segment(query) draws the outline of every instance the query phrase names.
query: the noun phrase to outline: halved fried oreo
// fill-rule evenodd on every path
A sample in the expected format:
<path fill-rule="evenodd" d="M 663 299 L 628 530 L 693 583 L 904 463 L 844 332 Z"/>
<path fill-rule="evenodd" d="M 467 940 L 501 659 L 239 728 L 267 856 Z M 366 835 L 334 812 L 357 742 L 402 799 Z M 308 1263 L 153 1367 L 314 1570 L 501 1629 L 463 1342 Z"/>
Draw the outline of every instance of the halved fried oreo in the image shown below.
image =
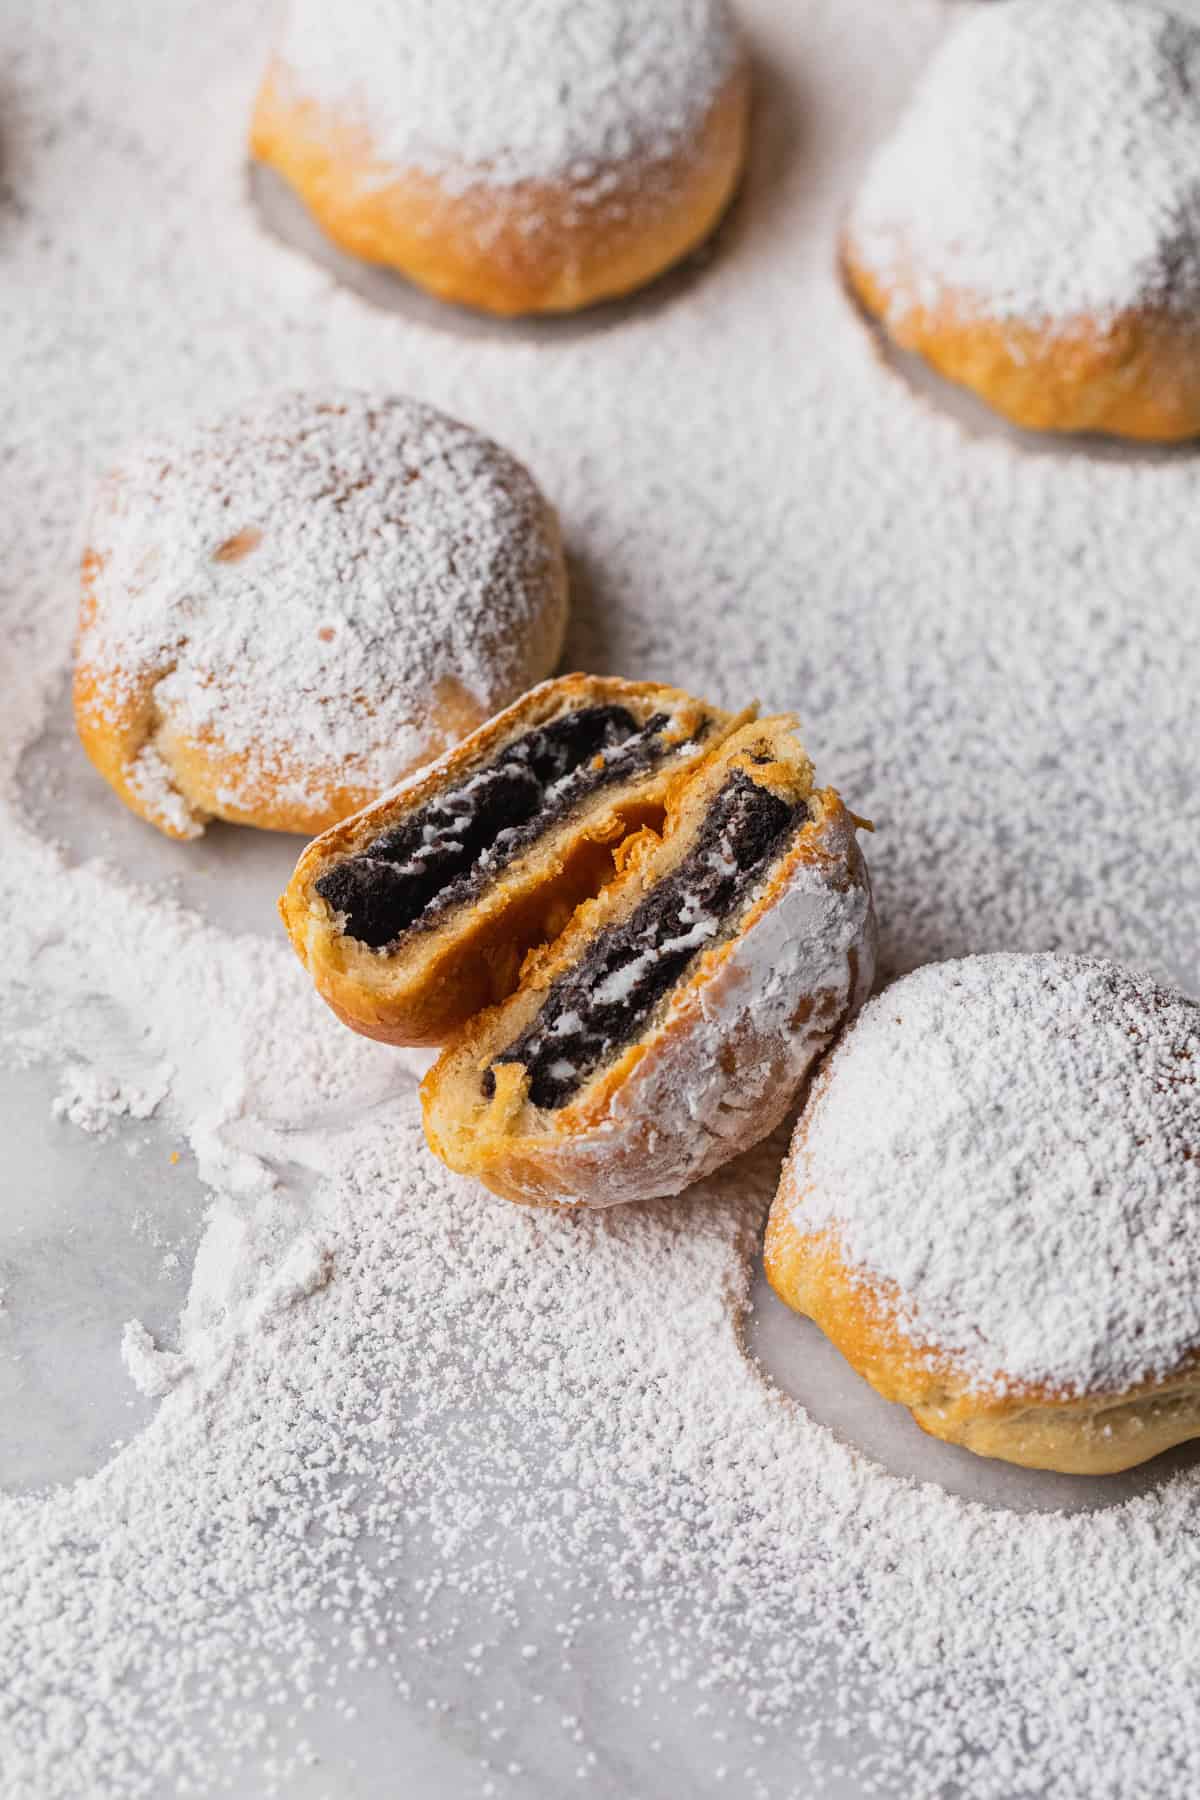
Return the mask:
<path fill-rule="evenodd" d="M 324 998 L 348 1025 L 367 1035 L 398 1044 L 440 1044 L 476 1012 L 512 993 L 526 952 L 560 932 L 576 907 L 613 875 L 613 849 L 632 833 L 663 823 L 667 792 L 679 775 L 710 755 L 739 721 L 673 687 L 572 674 L 535 688 L 410 782 L 321 835 L 305 850 L 280 905 L 289 936 Z"/>
<path fill-rule="evenodd" d="M 743 725 L 698 766 L 674 773 L 661 834 L 649 826 L 619 847 L 617 877 L 580 909 L 557 941 L 530 956 L 513 995 L 471 1023 L 446 1048 L 422 1086 L 427 1138 L 441 1159 L 510 1199 L 532 1203 L 601 1205 L 676 1193 L 770 1132 L 788 1112 L 812 1064 L 869 993 L 874 967 L 875 926 L 868 878 L 850 815 L 833 789 L 814 790 L 812 769 L 790 717 Z"/>

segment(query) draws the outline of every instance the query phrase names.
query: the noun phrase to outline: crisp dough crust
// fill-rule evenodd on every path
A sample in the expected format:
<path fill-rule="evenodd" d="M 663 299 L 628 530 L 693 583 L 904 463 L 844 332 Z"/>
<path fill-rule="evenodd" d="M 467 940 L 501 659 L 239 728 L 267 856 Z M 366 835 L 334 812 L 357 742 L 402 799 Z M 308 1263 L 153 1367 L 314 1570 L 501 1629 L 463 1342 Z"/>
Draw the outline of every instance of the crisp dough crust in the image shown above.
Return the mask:
<path fill-rule="evenodd" d="M 662 819 L 669 785 L 677 771 L 709 755 L 738 721 L 672 687 L 576 674 L 542 683 L 396 791 L 325 832 L 304 850 L 279 907 L 291 940 L 320 993 L 342 1021 L 363 1035 L 402 1045 L 440 1045 L 476 1013 L 506 997 L 516 986 L 524 954 L 560 932 L 577 906 L 611 877 L 613 849 L 632 832 Z M 625 783 L 601 790 L 550 829 L 479 894 L 432 929 L 415 931 L 395 950 L 374 951 L 343 934 L 334 911 L 314 884 L 329 867 L 355 853 L 405 816 L 494 758 L 504 745 L 552 719 L 588 705 L 622 704 L 641 723 L 663 709 L 673 717 L 668 734 L 682 741 L 703 720 L 709 725 L 704 741 L 676 755 L 666 768 L 649 771 Z"/>
<path fill-rule="evenodd" d="M 842 242 L 842 272 L 851 294 L 901 348 L 918 353 L 942 376 L 973 391 L 997 412 L 1021 428 L 1050 432 L 1097 433 L 1150 442 L 1182 441 L 1200 434 L 1200 326 L 1193 319 L 1153 309 L 1128 310 L 1104 321 L 1086 316 L 1046 325 L 989 317 L 985 297 L 942 291 L 929 299 L 930 284 L 916 278 L 885 280 L 858 257 L 851 235 Z"/>
<path fill-rule="evenodd" d="M 1200 1435 L 1200 1356 L 1190 1355 L 1171 1373 L 1117 1393 L 1065 1397 L 1047 1386 L 1006 1381 L 1002 1392 L 983 1388 L 946 1352 L 915 1344 L 899 1325 L 904 1299 L 895 1286 L 847 1263 L 836 1230 L 805 1233 L 797 1222 L 804 1205 L 795 1176 L 806 1123 L 817 1096 L 815 1091 L 799 1126 L 768 1221 L 764 1249 L 765 1272 L 773 1289 L 790 1307 L 812 1319 L 858 1373 L 886 1400 L 906 1406 L 924 1432 L 979 1454 L 1027 1467 L 1072 1474 L 1103 1475 L 1120 1472 Z"/>
<path fill-rule="evenodd" d="M 811 768 L 794 735 L 794 720 L 781 719 L 743 727 L 693 775 L 676 779 L 663 839 L 648 832 L 625 847 L 620 876 L 579 912 L 561 939 L 532 960 L 511 1003 L 475 1020 L 443 1053 L 422 1087 L 427 1138 L 442 1160 L 508 1199 L 528 1204 L 602 1206 L 677 1193 L 769 1134 L 787 1115 L 808 1072 L 870 992 L 875 962 L 875 922 L 866 867 L 857 845 L 854 820 L 833 790 L 811 791 Z M 534 1014 L 557 975 L 575 963 L 598 928 L 631 912 L 638 899 L 681 858 L 715 794 L 734 767 L 791 798 L 809 797 L 810 821 L 781 858 L 734 934 L 701 954 L 641 1035 L 559 1109 L 543 1112 L 524 1100 L 520 1065 L 502 1065 L 492 1104 L 482 1099 L 481 1072 Z"/>
<path fill-rule="evenodd" d="M 672 266 L 709 236 L 730 202 L 746 158 L 749 76 L 744 59 L 732 70 L 689 141 L 647 185 L 638 162 L 613 172 L 602 205 L 586 205 L 568 179 L 529 181 L 504 187 L 481 181 L 454 188 L 418 167 L 400 171 L 380 152 L 365 125 L 298 89 L 294 75 L 279 62 L 268 69 L 255 105 L 250 138 L 252 155 L 278 172 L 298 194 L 324 232 L 339 248 L 363 260 L 390 267 L 441 299 L 502 316 L 567 312 L 632 292 Z"/>

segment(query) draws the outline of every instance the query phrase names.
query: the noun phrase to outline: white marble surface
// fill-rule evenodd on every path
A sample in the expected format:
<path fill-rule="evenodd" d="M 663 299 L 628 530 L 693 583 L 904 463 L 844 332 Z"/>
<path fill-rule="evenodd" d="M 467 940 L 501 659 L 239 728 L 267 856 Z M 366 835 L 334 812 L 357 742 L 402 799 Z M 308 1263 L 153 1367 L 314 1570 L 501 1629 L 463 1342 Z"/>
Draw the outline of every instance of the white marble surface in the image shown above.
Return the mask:
<path fill-rule="evenodd" d="M 5 1302 L 0 1318 L 0 1430 L 7 1486 L 28 1489 L 86 1474 L 145 1423 L 156 1404 L 137 1395 L 121 1364 L 118 1348 L 123 1321 L 135 1315 L 169 1345 L 205 1208 L 204 1194 L 183 1157 L 165 1187 L 160 1170 L 174 1143 L 166 1121 L 127 1122 L 103 1142 L 51 1117 L 54 1074 L 37 1068 L 0 1081 L 0 1130 L 7 1152 L 0 1246 Z M 711 1738 L 696 1729 L 695 1696 L 647 1694 L 636 1711 L 628 1705 L 627 1643 L 634 1616 L 611 1605 L 581 1621 L 569 1652 L 554 1650 L 561 1621 L 528 1579 L 514 1587 L 521 1639 L 544 1647 L 532 1668 L 516 1654 L 512 1633 L 482 1598 L 456 1600 L 459 1627 L 440 1649 L 433 1618 L 430 1648 L 418 1673 L 419 1703 L 398 1700 L 392 1670 L 358 1671 L 303 1722 L 316 1761 L 288 1778 L 286 1791 L 300 1800 L 450 1800 L 491 1791 L 512 1800 L 555 1800 L 575 1790 L 609 1800 L 756 1792 L 755 1780 L 719 1780 Z M 1085 1482 L 991 1465 L 924 1437 L 905 1414 L 879 1400 L 808 1323 L 789 1313 L 759 1281 L 749 1340 L 767 1375 L 801 1400 L 815 1416 L 892 1470 L 1006 1509 L 1088 1509 L 1115 1504 L 1198 1459 L 1185 1449 L 1125 1477 Z M 797 1793 L 788 1740 L 745 1719 L 727 1739 L 728 1766 Z M 228 1791 L 249 1797 L 262 1792 L 262 1773 L 230 1768 Z M 837 1800 L 856 1800 L 873 1789 L 847 1774 L 822 1790 Z M 462 1643 L 476 1633 L 485 1650 L 473 1668 L 463 1667 Z M 286 1705 L 273 1722 L 283 1745 L 295 1740 Z"/>

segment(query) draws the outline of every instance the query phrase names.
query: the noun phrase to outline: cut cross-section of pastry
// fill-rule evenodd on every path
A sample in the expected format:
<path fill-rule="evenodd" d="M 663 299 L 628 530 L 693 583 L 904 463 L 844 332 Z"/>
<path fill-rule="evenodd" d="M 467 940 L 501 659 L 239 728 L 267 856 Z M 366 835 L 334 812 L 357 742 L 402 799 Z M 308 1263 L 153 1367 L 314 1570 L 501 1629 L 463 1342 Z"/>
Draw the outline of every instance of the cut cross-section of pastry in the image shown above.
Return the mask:
<path fill-rule="evenodd" d="M 535 688 L 406 785 L 320 836 L 304 853 L 280 905 L 289 934 L 322 995 L 345 1022 L 364 1034 L 399 1044 L 441 1044 L 472 1015 L 513 992 L 525 954 L 562 930 L 575 908 L 613 876 L 613 849 L 633 832 L 663 823 L 668 789 L 677 777 L 712 752 L 740 720 L 668 686 L 573 674 Z"/>
<path fill-rule="evenodd" d="M 662 835 L 648 828 L 620 847 L 618 876 L 579 911 L 558 940 L 530 958 L 512 997 L 471 1023 L 444 1051 L 422 1086 L 427 1138 L 444 1161 L 512 1200 L 537 1204 L 604 1205 L 676 1193 L 768 1134 L 786 1116 L 814 1062 L 869 993 L 874 968 L 875 928 L 868 876 L 854 833 L 857 822 L 832 789 L 814 790 L 812 768 L 789 717 L 743 725 L 698 767 L 674 778 Z"/>

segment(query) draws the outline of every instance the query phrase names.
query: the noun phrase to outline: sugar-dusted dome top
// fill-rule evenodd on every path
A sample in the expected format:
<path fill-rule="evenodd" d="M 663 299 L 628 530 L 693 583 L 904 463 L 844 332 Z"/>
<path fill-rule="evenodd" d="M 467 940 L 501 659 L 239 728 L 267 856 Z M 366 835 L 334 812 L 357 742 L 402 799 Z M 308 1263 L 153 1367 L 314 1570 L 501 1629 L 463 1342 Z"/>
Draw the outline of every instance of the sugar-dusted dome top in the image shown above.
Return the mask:
<path fill-rule="evenodd" d="M 951 1353 L 984 1388 L 1032 1382 L 1065 1392 L 1110 1393 L 1171 1370 L 1200 1343 L 1200 1004 L 1104 961 L 1053 955 L 997 954 L 926 966 L 876 996 L 836 1051 L 798 1133 L 789 1179 L 794 1224 L 805 1234 L 832 1231 L 848 1264 L 898 1294 L 899 1326 L 916 1341 Z"/>
<path fill-rule="evenodd" d="M 348 120 L 368 126 L 376 156 L 400 169 L 416 168 L 448 181 L 485 179 L 500 185 L 568 177 L 577 187 L 633 160 L 652 162 L 670 157 L 691 137 L 740 59 L 738 35 L 724 0 L 467 0 L 294 0 L 279 53 L 280 69 L 301 93 L 345 111 Z"/>
<path fill-rule="evenodd" d="M 1040 324 L 1091 317 L 1103 322 L 1126 309 L 1200 307 L 1200 30 L 1180 16 L 1139 0 L 1006 0 L 1005 4 L 977 8 L 955 28 L 934 58 L 897 131 L 879 150 L 853 206 L 847 238 L 855 259 L 889 285 L 895 306 L 935 304 L 947 292 L 990 317 Z"/>

